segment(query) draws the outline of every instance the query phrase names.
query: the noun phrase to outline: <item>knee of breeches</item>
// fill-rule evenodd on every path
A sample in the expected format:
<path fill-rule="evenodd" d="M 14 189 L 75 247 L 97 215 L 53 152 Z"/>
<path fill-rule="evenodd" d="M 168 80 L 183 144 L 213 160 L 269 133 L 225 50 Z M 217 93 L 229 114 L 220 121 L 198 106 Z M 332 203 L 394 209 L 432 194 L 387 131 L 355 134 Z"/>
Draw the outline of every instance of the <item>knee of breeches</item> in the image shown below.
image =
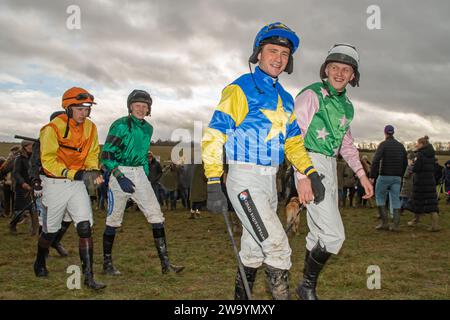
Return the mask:
<path fill-rule="evenodd" d="M 77 224 L 77 232 L 80 238 L 87 238 L 91 237 L 91 229 L 90 222 L 88 221 L 82 221 Z"/>
<path fill-rule="evenodd" d="M 114 236 L 116 233 L 116 227 L 112 227 L 107 225 L 105 229 L 104 234 L 110 236 Z"/>

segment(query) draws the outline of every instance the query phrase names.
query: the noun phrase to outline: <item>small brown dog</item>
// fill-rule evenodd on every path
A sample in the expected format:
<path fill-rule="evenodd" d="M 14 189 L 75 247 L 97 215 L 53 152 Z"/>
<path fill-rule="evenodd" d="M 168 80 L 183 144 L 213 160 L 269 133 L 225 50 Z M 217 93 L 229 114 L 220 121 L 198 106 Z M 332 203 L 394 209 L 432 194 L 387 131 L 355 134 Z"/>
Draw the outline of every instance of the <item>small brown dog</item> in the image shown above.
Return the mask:
<path fill-rule="evenodd" d="M 286 216 L 286 222 L 288 227 L 292 222 L 292 227 L 289 232 L 293 231 L 295 235 L 297 235 L 299 230 L 300 216 L 299 212 L 300 208 L 300 203 L 298 197 L 292 197 L 289 202 L 286 206 L 285 210 Z"/>

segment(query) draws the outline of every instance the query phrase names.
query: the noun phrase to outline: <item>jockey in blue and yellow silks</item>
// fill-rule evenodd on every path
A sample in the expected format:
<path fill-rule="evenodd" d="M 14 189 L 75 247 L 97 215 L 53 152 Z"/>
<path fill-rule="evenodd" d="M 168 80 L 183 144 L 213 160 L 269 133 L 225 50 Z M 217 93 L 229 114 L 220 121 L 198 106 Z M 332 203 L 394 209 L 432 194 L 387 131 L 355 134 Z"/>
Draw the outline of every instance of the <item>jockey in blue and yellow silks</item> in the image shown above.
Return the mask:
<path fill-rule="evenodd" d="M 278 81 L 278 76 L 284 71 L 291 73 L 293 66 L 293 54 L 298 47 L 299 39 L 293 31 L 281 23 L 273 23 L 261 29 L 255 40 L 254 51 L 248 62 L 259 64 L 254 73 L 245 74 L 223 89 L 221 100 L 202 139 L 202 154 L 208 185 L 208 209 L 217 213 L 227 209 L 227 202 L 220 185 L 221 177 L 223 173 L 223 148 L 229 167 L 226 183 L 228 196 L 243 226 L 240 256 L 249 286 L 253 286 L 257 270 L 264 262 L 273 299 L 289 299 L 288 272 L 291 266 L 291 251 L 288 240 L 277 214 L 276 170 L 284 160 L 284 155 L 301 172 L 310 178 L 312 185 L 309 190 L 303 191 L 302 197 L 310 201 L 314 197 L 317 202 L 322 198 L 324 188 L 303 144 L 303 139 L 293 111 L 294 101 L 290 94 L 286 92 Z M 241 276 L 238 270 L 236 281 L 235 299 L 248 299 Z"/>

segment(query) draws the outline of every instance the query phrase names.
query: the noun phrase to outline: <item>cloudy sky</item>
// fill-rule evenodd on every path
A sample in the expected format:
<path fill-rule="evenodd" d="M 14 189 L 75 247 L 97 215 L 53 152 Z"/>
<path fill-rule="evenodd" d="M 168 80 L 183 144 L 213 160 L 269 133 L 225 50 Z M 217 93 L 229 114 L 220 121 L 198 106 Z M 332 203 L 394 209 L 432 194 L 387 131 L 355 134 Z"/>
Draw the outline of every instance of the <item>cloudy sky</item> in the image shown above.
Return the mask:
<path fill-rule="evenodd" d="M 94 95 L 98 104 L 93 108 L 92 119 L 98 125 L 101 144 L 113 119 L 126 115 L 126 98 L 134 87 L 150 91 L 154 101 L 150 122 L 154 127 L 154 139 L 169 139 L 177 128 L 194 132 L 194 121 L 201 121 L 206 126 L 220 98 L 221 90 L 241 74 L 248 72 L 247 60 L 251 53 L 254 37 L 262 26 L 279 20 L 294 29 L 301 39 L 300 49 L 295 54 L 295 66 L 293 75 L 283 74 L 280 78 L 286 89 L 295 96 L 302 87 L 319 80 L 319 68 L 332 44 L 344 42 L 354 44 L 360 53 L 360 88 L 349 88 L 348 93 L 354 104 L 356 113 L 352 126 L 352 131 L 356 141 L 378 141 L 383 138 L 383 126 L 389 123 L 395 126 L 399 140 L 410 141 L 426 134 L 434 141 L 450 141 L 449 85 L 450 81 L 450 20 L 450 2 L 446 0 L 433 1 L 405 0 L 396 1 L 266 0 L 245 1 L 239 0 L 130 1 L 96 0 L 86 1 L 0 0 L 0 141 L 14 141 L 13 134 L 37 137 L 39 130 L 53 111 L 60 110 L 62 92 L 73 86 L 85 87 Z M 370 29 L 367 23 L 377 23 L 374 11 L 367 12 L 370 5 L 378 5 L 381 29 Z M 80 10 L 79 20 L 72 10 L 71 5 L 77 5 Z"/>

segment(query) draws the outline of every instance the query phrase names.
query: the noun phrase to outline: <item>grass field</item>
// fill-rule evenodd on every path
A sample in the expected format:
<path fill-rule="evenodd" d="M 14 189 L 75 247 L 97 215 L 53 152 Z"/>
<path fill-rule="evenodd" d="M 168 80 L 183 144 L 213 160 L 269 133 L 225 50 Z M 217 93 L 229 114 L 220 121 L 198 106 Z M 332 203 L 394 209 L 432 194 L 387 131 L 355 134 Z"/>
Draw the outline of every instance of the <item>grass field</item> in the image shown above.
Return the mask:
<path fill-rule="evenodd" d="M 141 213 L 128 209 L 122 231 L 118 233 L 113 252 L 116 267 L 123 273 L 117 277 L 108 277 L 101 274 L 102 263 L 101 244 L 105 214 L 99 211 L 95 212 L 96 223 L 94 227 L 95 257 L 95 276 L 109 286 L 102 292 L 93 292 L 89 289 L 69 290 L 66 286 L 68 265 L 80 265 L 77 250 L 77 235 L 72 225 L 63 241 L 70 254 L 66 259 L 58 257 L 55 251 L 51 251 L 47 264 L 50 274 L 47 279 L 35 278 L 32 269 L 37 239 L 29 235 L 26 223 L 19 225 L 17 235 L 10 234 L 7 228 L 7 219 L 0 218 L 0 299 L 177 299 L 181 300 L 198 299 L 233 299 L 236 264 L 222 215 L 204 213 L 200 219 L 189 220 L 187 210 L 165 212 L 169 253 L 174 264 L 183 264 L 186 268 L 181 274 L 161 276 L 160 265 L 149 226 Z M 342 211 L 347 239 L 340 254 L 331 258 L 321 276 L 318 292 L 322 299 L 449 299 L 450 295 L 450 208 L 441 199 L 441 232 L 431 233 L 425 230 L 429 223 L 429 217 L 425 217 L 419 226 L 414 229 L 407 226 L 406 222 L 411 218 L 411 213 L 402 216 L 400 233 L 374 231 L 376 210 L 347 208 Z M 301 234 L 289 238 L 293 250 L 290 282 L 293 293 L 303 266 L 306 222 L 302 214 Z M 381 290 L 371 290 L 367 289 L 367 267 L 377 265 L 381 270 Z M 266 290 L 264 269 L 260 268 L 255 285 L 254 295 L 256 299 L 270 299 Z M 280 217 L 284 222 L 284 211 L 280 209 Z"/>

